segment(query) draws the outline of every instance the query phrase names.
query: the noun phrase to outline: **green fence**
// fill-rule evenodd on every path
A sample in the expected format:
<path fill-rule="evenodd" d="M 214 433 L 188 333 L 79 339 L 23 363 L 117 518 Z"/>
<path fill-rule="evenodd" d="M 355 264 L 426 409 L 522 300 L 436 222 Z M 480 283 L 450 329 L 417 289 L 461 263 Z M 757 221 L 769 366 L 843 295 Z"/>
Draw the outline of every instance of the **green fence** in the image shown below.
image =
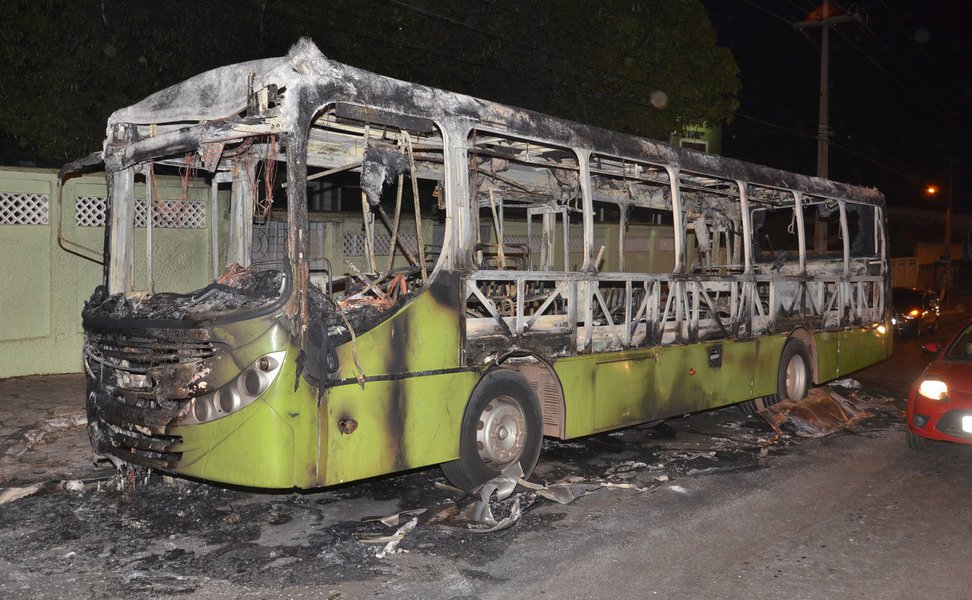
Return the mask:
<path fill-rule="evenodd" d="M 81 371 L 82 328 L 80 315 L 83 303 L 101 281 L 102 266 L 83 256 L 99 257 L 103 244 L 106 189 L 104 175 L 99 173 L 66 180 L 62 196 L 63 206 L 57 205 L 56 174 L 53 170 L 0 168 L 0 346 L 0 377 Z M 193 184 L 184 189 L 178 178 L 159 178 L 153 233 L 153 273 L 158 289 L 187 290 L 200 287 L 211 281 L 212 267 L 209 257 L 211 244 L 209 187 Z M 136 286 L 145 287 L 145 203 L 140 202 L 136 211 Z M 137 197 L 144 198 L 144 185 L 137 185 Z M 58 226 L 60 222 L 63 242 L 58 241 Z M 226 209 L 222 198 L 218 210 Z"/>

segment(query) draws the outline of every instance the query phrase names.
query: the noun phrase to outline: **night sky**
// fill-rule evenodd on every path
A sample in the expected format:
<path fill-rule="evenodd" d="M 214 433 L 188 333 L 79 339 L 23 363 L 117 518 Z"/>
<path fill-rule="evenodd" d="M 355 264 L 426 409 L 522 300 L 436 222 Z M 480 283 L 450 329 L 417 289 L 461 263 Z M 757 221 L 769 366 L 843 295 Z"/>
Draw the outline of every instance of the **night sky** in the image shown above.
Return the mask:
<path fill-rule="evenodd" d="M 951 160 L 955 160 L 955 210 L 972 212 L 972 32 L 972 3 L 955 0 L 863 0 L 856 5 L 867 21 L 838 24 L 831 31 L 831 122 L 830 179 L 881 188 L 892 206 L 929 205 L 922 197 L 925 184 L 933 181 L 947 187 Z M 805 20 L 820 0 L 704 0 L 721 44 L 731 49 L 740 68 L 742 87 L 739 111 L 724 133 L 723 154 L 806 174 L 816 174 L 816 136 L 819 99 L 820 27 L 798 32 L 791 23 Z M 850 10 L 849 2 L 839 6 Z"/>

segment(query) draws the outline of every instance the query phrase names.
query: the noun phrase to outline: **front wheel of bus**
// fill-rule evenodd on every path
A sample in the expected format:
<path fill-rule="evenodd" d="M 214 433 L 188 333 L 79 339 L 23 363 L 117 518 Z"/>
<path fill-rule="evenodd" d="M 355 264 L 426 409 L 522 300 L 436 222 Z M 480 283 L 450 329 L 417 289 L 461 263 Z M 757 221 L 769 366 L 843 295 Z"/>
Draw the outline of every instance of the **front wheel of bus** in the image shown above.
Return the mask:
<path fill-rule="evenodd" d="M 525 477 L 529 476 L 538 461 L 542 440 L 542 413 L 534 391 L 522 376 L 510 369 L 497 369 L 487 374 L 476 387 L 465 409 L 460 432 L 459 459 L 441 465 L 446 477 L 453 485 L 467 491 L 499 475 L 505 469 L 519 461 Z"/>

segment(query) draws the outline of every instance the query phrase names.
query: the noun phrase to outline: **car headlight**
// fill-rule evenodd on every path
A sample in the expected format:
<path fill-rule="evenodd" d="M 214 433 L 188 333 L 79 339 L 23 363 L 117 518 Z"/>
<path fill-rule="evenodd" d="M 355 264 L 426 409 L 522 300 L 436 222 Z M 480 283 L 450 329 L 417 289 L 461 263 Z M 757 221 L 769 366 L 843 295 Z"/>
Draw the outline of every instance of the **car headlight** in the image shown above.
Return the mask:
<path fill-rule="evenodd" d="M 935 400 L 948 401 L 948 388 L 944 381 L 936 380 L 923 380 L 920 384 L 918 390 L 919 394 L 927 398 Z"/>
<path fill-rule="evenodd" d="M 193 399 L 189 410 L 180 420 L 180 424 L 198 424 L 208 422 L 228 415 L 250 404 L 266 391 L 282 367 L 286 351 L 267 353 L 256 360 L 231 381 L 213 392 Z"/>

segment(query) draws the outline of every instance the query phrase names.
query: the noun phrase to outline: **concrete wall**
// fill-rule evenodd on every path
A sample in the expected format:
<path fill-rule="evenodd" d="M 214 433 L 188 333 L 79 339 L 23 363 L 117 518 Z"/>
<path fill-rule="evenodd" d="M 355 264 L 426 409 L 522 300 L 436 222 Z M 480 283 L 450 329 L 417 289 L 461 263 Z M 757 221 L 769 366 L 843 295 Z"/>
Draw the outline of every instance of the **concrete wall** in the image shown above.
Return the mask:
<path fill-rule="evenodd" d="M 78 226 L 76 211 L 79 197 L 104 198 L 106 194 L 104 175 L 99 173 L 71 179 L 65 183 L 62 208 L 57 205 L 56 174 L 53 170 L 0 168 L 0 339 L 0 377 L 81 371 L 82 328 L 80 314 L 83 303 L 102 279 L 102 266 L 64 250 L 58 245 L 57 232 L 60 219 L 64 238 L 87 247 L 99 255 L 103 246 L 104 226 Z M 211 211 L 208 186 L 196 184 L 189 187 L 187 199 L 202 202 L 204 228 L 176 228 L 156 227 L 153 232 L 154 270 L 157 290 L 185 291 L 206 285 L 211 279 L 209 216 Z M 145 228 L 136 229 L 136 287 L 145 287 Z M 179 179 L 158 178 L 158 194 L 161 199 L 177 200 L 183 195 Z M 144 184 L 136 183 L 136 196 L 144 199 Z M 227 210 L 222 201 L 219 212 Z"/>

